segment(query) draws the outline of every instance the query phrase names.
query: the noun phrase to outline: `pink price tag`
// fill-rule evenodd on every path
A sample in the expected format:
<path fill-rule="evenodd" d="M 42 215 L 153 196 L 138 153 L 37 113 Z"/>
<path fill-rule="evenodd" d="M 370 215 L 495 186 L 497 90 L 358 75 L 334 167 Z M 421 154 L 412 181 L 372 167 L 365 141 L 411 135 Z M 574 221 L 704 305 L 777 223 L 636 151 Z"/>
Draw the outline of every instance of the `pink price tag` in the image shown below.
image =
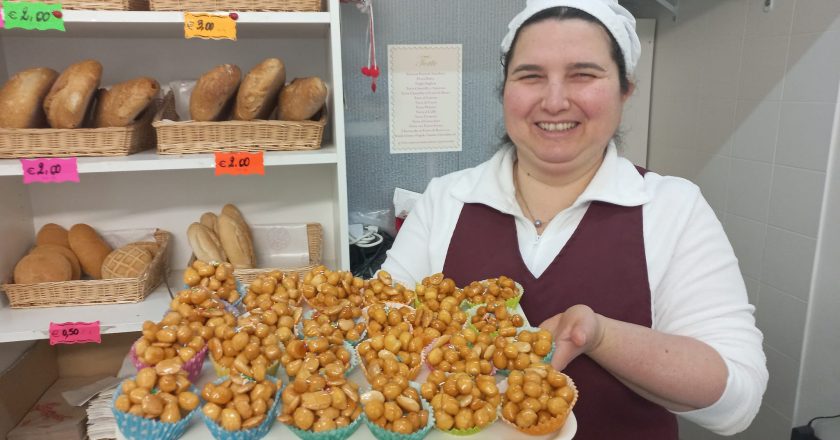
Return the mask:
<path fill-rule="evenodd" d="M 34 182 L 43 183 L 79 182 L 79 178 L 77 164 L 77 158 L 50 158 L 28 159 L 20 159 L 22 167 L 23 177 L 23 184 L 29 184 Z"/>
<path fill-rule="evenodd" d="M 90 322 L 91 323 L 81 322 L 74 322 L 56 323 L 50 322 L 49 331 L 50 341 L 50 345 L 63 344 L 90 343 L 101 343 L 100 321 Z"/>

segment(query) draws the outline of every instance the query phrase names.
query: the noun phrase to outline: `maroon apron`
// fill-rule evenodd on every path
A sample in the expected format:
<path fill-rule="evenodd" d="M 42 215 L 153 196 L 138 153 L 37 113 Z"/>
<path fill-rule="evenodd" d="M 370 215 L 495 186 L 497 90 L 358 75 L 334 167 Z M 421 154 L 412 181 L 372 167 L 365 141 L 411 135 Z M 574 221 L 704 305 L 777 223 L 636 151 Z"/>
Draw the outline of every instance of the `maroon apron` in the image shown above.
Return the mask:
<path fill-rule="evenodd" d="M 585 304 L 601 315 L 647 327 L 651 326 L 651 297 L 647 272 L 642 224 L 642 206 L 626 207 L 600 202 L 592 202 L 576 230 L 560 253 L 539 278 L 534 277 L 523 262 L 519 249 L 514 217 L 481 204 L 464 204 L 452 237 L 442 272 L 459 286 L 466 286 L 469 282 L 506 275 L 521 283 L 525 291 L 521 305 L 530 323 L 534 326 L 576 304 Z M 571 362 L 564 371 L 574 380 L 581 396 L 573 410 L 578 422 L 576 440 L 631 439 L 660 440 L 675 440 L 679 437 L 676 417 L 662 407 L 643 398 L 631 390 L 586 355 L 582 355 Z"/>

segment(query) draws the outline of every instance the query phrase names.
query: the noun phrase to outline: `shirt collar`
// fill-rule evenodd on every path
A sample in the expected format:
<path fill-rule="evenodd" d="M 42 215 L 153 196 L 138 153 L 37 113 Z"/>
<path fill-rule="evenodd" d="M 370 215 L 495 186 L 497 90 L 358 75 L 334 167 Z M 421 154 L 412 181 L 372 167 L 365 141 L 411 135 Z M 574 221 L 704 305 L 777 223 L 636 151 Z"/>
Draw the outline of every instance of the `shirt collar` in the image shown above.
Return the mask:
<path fill-rule="evenodd" d="M 508 214 L 517 214 L 521 212 L 515 198 L 515 189 L 513 184 L 512 171 L 516 155 L 515 148 L 509 146 L 501 149 L 488 161 L 476 168 L 474 173 L 466 173 L 458 184 L 454 185 L 451 191 L 452 196 L 464 203 L 481 203 Z M 630 161 L 618 155 L 616 145 L 611 141 L 606 151 L 604 161 L 588 186 L 571 207 L 595 201 L 600 201 L 622 206 L 638 206 L 651 201 L 651 196 L 645 187 L 644 178 Z"/>

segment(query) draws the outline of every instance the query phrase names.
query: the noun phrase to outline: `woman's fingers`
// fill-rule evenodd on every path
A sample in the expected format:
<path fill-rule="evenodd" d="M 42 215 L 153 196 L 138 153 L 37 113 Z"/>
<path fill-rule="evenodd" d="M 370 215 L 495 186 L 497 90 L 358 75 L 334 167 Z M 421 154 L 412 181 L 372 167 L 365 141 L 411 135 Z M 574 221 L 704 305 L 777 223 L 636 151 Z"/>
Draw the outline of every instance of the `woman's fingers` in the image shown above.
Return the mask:
<path fill-rule="evenodd" d="M 595 340 L 598 332 L 595 314 L 590 307 L 577 305 L 571 307 L 564 312 L 549 318 L 540 324 L 540 328 L 547 330 L 552 333 L 555 345 L 555 351 L 551 363 L 554 368 L 561 370 L 579 355 L 584 353 L 589 349 L 588 344 Z"/>

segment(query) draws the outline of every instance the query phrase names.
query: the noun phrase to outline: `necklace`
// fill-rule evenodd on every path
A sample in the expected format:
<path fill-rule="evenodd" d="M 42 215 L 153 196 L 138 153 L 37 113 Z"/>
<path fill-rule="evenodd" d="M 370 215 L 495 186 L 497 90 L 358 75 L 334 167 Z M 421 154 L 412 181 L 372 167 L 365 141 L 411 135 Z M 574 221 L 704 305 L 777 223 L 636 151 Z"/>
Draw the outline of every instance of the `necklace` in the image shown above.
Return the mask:
<path fill-rule="evenodd" d="M 525 209 L 526 213 L 528 217 L 533 219 L 533 225 L 538 229 L 542 227 L 543 223 L 540 219 L 536 218 L 532 213 L 523 194 L 519 191 L 518 176 L 517 172 L 518 166 L 517 169 L 514 169 L 514 185 L 516 194 L 521 201 L 522 201 L 522 205 Z"/>

